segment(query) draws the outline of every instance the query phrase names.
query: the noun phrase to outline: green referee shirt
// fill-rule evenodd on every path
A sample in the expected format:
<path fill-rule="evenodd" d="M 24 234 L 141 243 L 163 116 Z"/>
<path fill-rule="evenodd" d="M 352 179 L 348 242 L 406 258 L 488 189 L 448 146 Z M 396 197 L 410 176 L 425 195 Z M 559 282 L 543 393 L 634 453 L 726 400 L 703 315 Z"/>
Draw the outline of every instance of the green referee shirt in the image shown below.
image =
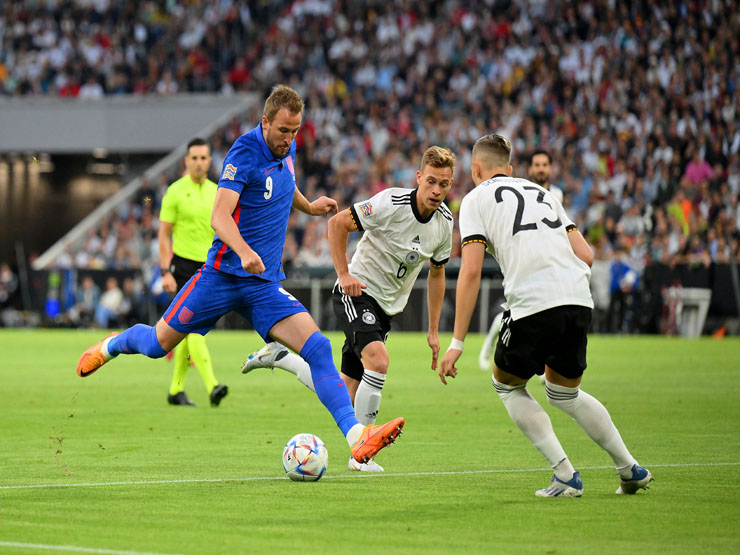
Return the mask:
<path fill-rule="evenodd" d="M 210 222 L 218 185 L 208 179 L 201 185 L 193 182 L 189 175 L 185 176 L 171 184 L 163 197 L 159 220 L 173 224 L 172 241 L 173 253 L 180 257 L 199 262 L 205 262 L 214 237 L 214 231 L 211 227 Z"/>

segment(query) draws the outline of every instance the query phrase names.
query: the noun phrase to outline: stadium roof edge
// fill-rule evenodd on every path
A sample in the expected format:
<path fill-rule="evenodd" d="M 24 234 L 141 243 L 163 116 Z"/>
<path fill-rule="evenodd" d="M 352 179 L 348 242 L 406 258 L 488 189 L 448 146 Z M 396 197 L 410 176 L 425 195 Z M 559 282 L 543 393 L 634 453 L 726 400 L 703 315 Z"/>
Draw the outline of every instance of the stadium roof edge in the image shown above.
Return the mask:
<path fill-rule="evenodd" d="M 100 148 L 110 152 L 167 152 L 180 143 L 183 136 L 192 136 L 224 113 L 248 102 L 256 102 L 256 95 L 251 93 L 229 96 L 210 94 L 181 94 L 169 96 L 142 96 L 130 95 L 110 96 L 95 100 L 36 97 L 0 98 L 0 154 L 29 152 L 33 153 L 66 154 L 88 153 Z"/>

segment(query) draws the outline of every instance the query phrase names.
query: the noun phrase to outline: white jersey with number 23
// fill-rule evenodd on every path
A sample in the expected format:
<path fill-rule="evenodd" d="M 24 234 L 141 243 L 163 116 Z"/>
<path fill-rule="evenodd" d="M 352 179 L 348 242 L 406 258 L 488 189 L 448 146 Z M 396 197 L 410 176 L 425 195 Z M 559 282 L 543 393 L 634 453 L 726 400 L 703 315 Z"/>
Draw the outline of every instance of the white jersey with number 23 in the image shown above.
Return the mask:
<path fill-rule="evenodd" d="M 497 175 L 477 186 L 463 198 L 460 211 L 460 228 L 463 245 L 473 242 L 482 242 L 499 263 L 504 277 L 504 295 L 514 320 L 558 306 L 576 305 L 594 308 L 589 288 L 590 267 L 574 254 L 565 229 L 573 225 L 559 201 L 544 188 L 525 179 Z"/>

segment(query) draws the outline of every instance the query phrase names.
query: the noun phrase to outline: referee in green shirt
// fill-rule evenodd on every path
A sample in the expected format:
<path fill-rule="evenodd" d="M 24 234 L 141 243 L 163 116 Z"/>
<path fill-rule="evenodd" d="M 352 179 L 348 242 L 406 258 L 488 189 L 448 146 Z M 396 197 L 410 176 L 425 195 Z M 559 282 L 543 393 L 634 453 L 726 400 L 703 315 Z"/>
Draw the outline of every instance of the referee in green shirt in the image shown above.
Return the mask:
<path fill-rule="evenodd" d="M 158 238 L 163 290 L 173 294 L 183 287 L 191 277 L 205 262 L 214 237 L 214 231 L 209 224 L 218 186 L 207 178 L 212 159 L 209 145 L 203 139 L 195 138 L 188 143 L 185 159 L 186 175 L 170 185 L 162 200 Z M 174 361 L 175 366 L 167 402 L 172 405 L 196 405 L 187 396 L 184 390 L 184 381 L 191 360 L 196 367 L 207 389 L 212 406 L 217 406 L 228 393 L 228 386 L 219 383 L 214 374 L 211 358 L 203 335 L 191 333 L 175 348 Z"/>

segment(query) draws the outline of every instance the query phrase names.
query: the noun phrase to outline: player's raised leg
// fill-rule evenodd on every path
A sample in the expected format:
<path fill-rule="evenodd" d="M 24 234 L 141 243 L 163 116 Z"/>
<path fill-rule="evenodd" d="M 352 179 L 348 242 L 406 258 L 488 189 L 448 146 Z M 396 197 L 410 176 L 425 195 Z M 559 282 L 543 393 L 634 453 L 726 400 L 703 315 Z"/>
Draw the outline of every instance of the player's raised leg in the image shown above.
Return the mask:
<path fill-rule="evenodd" d="M 314 388 L 320 400 L 331 414 L 350 445 L 353 457 L 359 462 L 366 462 L 386 446 L 393 443 L 402 430 L 404 423 L 404 418 L 397 418 L 382 425 L 373 425 L 363 426 L 357 419 L 345 384 L 334 365 L 330 342 L 319 330 L 312 318 L 307 312 L 299 312 L 277 322 L 270 330 L 269 335 L 300 354 L 310 367 Z"/>
<path fill-rule="evenodd" d="M 106 363 L 120 354 L 143 354 L 150 358 L 161 358 L 170 350 L 174 348 L 186 335 L 175 330 L 161 318 L 155 327 L 142 324 L 137 324 L 119 334 L 114 333 L 87 349 L 78 361 L 77 372 L 80 377 L 86 377 L 93 373 Z"/>
<path fill-rule="evenodd" d="M 230 296 L 233 292 L 224 290 L 215 279 L 215 273 L 199 270 L 176 295 L 165 313 L 155 326 L 137 324 L 117 335 L 112 335 L 85 351 L 79 361 L 77 371 L 81 377 L 89 376 L 104 364 L 120 354 L 143 354 L 150 358 L 160 358 L 179 344 L 189 332 L 207 333 L 219 317 L 230 310 Z"/>

